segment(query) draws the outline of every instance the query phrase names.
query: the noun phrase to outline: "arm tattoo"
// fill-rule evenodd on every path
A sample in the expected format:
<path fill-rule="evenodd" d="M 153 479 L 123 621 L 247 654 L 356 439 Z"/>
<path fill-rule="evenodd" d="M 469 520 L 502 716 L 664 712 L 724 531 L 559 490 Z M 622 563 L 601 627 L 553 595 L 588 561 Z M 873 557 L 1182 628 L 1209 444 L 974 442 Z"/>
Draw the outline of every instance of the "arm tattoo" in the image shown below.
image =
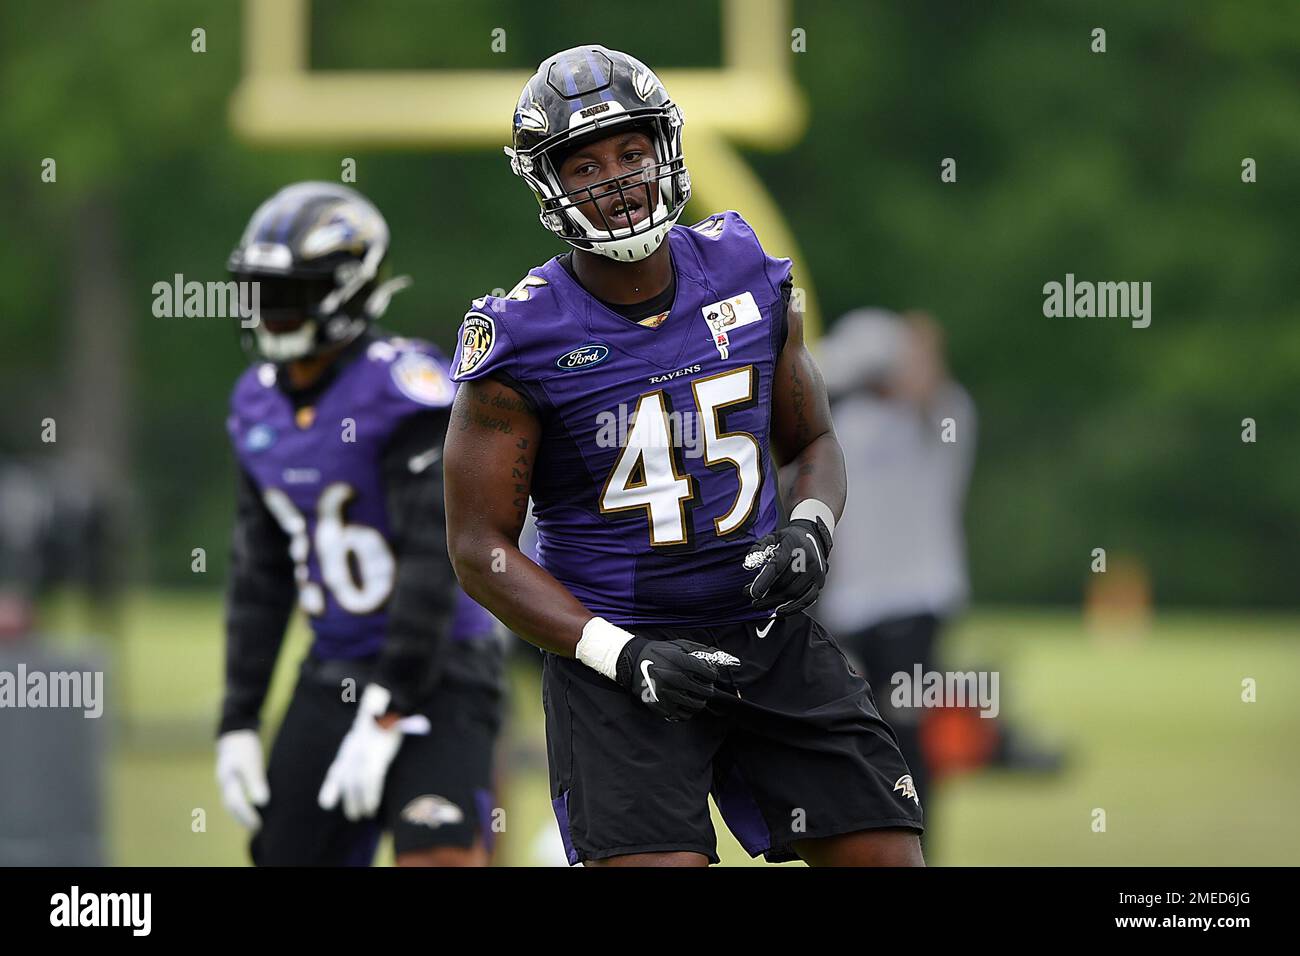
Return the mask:
<path fill-rule="evenodd" d="M 473 408 L 467 403 L 462 404 L 456 418 L 458 428 L 463 431 L 473 426 L 506 434 L 511 434 L 513 430 L 508 420 L 493 414 L 488 410 L 493 409 L 509 412 L 525 412 L 529 410 L 528 404 L 519 398 L 512 398 L 496 392 L 489 395 L 475 392 L 473 396 L 477 404 Z"/>
<path fill-rule="evenodd" d="M 513 431 L 510 423 L 504 419 L 491 416 L 483 413 L 477 410 L 472 411 L 473 424 L 481 428 L 497 431 L 504 434 L 509 434 Z"/>
<path fill-rule="evenodd" d="M 480 404 L 489 405 L 494 408 L 515 412 L 525 412 L 529 410 L 529 404 L 520 398 L 509 397 L 498 391 L 490 396 L 483 394 L 476 393 L 475 397 Z"/>
<path fill-rule="evenodd" d="M 531 471 L 529 460 L 525 452 L 529 445 L 528 439 L 520 437 L 515 445 L 521 450 L 511 466 L 512 478 L 515 482 L 512 504 L 516 511 L 516 520 L 518 529 L 522 530 L 526 520 L 528 506 Z"/>
<path fill-rule="evenodd" d="M 811 428 L 807 420 L 806 411 L 807 401 L 803 381 L 799 372 L 799 364 L 796 360 L 792 363 L 791 374 L 791 397 L 796 424 L 796 437 L 801 447 L 806 447 L 810 439 Z"/>

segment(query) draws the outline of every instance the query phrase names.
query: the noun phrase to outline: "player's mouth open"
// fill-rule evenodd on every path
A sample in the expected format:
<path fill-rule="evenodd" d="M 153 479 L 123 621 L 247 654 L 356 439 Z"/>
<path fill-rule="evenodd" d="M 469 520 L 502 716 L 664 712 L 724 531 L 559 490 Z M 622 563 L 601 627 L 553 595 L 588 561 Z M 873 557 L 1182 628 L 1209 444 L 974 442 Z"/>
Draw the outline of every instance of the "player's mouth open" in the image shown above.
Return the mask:
<path fill-rule="evenodd" d="M 646 216 L 645 206 L 640 200 L 629 197 L 626 201 L 619 199 L 614 200 L 606 210 L 606 215 L 612 228 L 619 228 L 630 227 L 643 220 Z"/>

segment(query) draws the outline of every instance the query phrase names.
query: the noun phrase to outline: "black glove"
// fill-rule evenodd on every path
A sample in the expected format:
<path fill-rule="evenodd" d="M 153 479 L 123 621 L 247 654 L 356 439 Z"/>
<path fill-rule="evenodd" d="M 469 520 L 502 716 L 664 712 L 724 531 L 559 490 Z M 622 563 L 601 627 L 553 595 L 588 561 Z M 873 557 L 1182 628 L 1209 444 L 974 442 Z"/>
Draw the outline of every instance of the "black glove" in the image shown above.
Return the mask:
<path fill-rule="evenodd" d="M 829 566 L 828 559 L 832 543 L 829 529 L 820 518 L 793 520 L 790 524 L 759 540 L 745 557 L 744 569 L 759 571 L 748 587 L 754 608 L 773 611 L 777 615 L 791 614 L 812 605 L 825 583 Z"/>
<path fill-rule="evenodd" d="M 670 721 L 688 720 L 700 711 L 717 692 L 716 685 L 722 667 L 739 666 L 739 659 L 725 652 L 688 640 L 655 641 L 634 636 L 622 648 L 617 663 L 617 682 L 642 700 L 652 711 Z"/>

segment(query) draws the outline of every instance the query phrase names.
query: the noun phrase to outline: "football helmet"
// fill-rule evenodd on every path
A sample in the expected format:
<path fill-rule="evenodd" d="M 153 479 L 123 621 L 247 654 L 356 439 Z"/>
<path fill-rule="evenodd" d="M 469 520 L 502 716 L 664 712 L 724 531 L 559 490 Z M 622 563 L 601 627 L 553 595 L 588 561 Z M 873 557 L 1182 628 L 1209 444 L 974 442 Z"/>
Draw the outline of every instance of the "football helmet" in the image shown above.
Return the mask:
<path fill-rule="evenodd" d="M 656 250 L 680 216 L 690 196 L 690 178 L 684 164 L 681 141 L 684 117 L 654 73 L 635 57 L 597 45 L 585 45 L 560 52 L 543 61 L 525 86 L 513 116 L 512 147 L 505 147 L 513 172 L 524 180 L 538 199 L 542 224 L 572 246 L 622 261 L 642 260 Z M 624 128 L 643 128 L 653 142 L 657 160 L 638 173 L 610 178 L 567 192 L 560 183 L 559 168 L 562 158 L 578 146 Z M 595 201 L 617 194 L 622 198 L 644 189 L 644 208 L 652 212 L 641 221 L 621 227 L 611 223 Z M 577 208 L 585 204 L 601 221 L 593 222 Z M 651 184 L 657 185 L 657 196 L 652 195 Z"/>
<path fill-rule="evenodd" d="M 377 208 L 356 190 L 326 182 L 300 182 L 282 189 L 256 209 L 226 267 L 239 282 L 258 282 L 257 322 L 243 333 L 245 346 L 270 363 L 293 362 L 354 340 L 385 311 L 392 295 L 411 282 L 406 276 L 381 283 L 380 276 L 389 248 L 389 227 Z"/>

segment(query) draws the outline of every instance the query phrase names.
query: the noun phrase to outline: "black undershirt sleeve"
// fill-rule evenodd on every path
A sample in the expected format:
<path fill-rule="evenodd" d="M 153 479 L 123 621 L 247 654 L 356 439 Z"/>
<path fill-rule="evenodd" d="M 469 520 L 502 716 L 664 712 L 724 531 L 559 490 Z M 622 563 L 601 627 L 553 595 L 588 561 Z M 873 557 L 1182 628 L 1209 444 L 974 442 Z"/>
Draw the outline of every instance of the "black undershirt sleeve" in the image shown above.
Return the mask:
<path fill-rule="evenodd" d="M 218 733 L 256 727 L 297 593 L 288 537 L 267 508 L 253 480 L 241 470 L 237 486 L 237 501 L 226 606 L 226 640 L 225 687 Z"/>
<path fill-rule="evenodd" d="M 396 561 L 396 579 L 388 607 L 388 634 L 375 671 L 374 681 L 392 693 L 391 711 L 410 714 L 441 678 L 459 590 L 447 549 L 441 453 L 450 416 L 447 410 L 421 412 L 404 420 L 389 441 L 381 461 L 392 547 Z"/>

